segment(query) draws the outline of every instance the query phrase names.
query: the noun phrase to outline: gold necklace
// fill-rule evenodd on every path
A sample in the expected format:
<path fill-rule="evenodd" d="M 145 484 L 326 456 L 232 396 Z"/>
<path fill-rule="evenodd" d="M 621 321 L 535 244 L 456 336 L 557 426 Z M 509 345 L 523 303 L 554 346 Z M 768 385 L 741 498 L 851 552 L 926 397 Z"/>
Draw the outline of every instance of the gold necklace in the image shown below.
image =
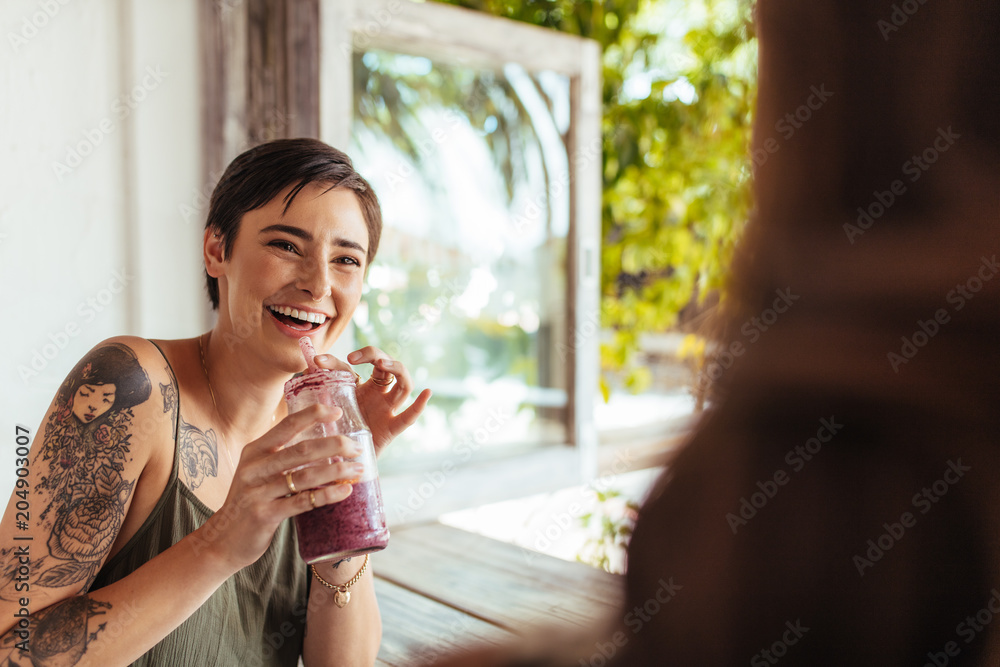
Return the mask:
<path fill-rule="evenodd" d="M 231 456 L 229 448 L 221 430 L 221 414 L 218 408 L 213 388 L 211 384 L 206 362 L 205 355 L 204 346 L 202 342 L 202 336 L 198 336 L 198 342 L 201 362 L 216 414 L 220 424 L 219 436 L 221 440 L 232 470 L 235 471 L 236 467 Z M 207 332 L 207 336 L 210 342 L 211 332 Z"/>

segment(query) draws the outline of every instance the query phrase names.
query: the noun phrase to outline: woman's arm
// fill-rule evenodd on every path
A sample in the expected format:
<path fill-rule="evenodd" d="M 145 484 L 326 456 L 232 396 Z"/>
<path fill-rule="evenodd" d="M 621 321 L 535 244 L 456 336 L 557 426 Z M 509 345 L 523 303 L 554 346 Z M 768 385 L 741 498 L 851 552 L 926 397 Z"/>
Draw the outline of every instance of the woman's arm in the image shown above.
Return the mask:
<path fill-rule="evenodd" d="M 374 664 L 379 650 L 382 632 L 381 619 L 375 594 L 371 560 L 359 580 L 349 587 L 350 600 L 342 609 L 334 601 L 335 592 L 324 586 L 314 577 L 311 583 L 307 619 L 307 628 L 303 651 L 303 662 L 308 667 L 369 667 Z M 361 569 L 365 561 L 364 555 L 343 561 L 336 565 L 321 563 L 316 566 L 318 572 L 329 584 L 340 585 L 348 583 Z"/>
<path fill-rule="evenodd" d="M 305 465 L 313 466 L 296 474 L 305 485 L 318 487 L 349 476 L 345 464 L 325 464 L 328 457 L 353 455 L 351 440 L 341 437 L 306 440 L 284 447 L 298 433 L 332 417 L 330 409 L 317 406 L 288 417 L 261 438 L 246 446 L 225 504 L 204 525 L 120 581 L 95 591 L 86 591 L 111 552 L 156 446 L 173 448 L 173 420 L 155 386 L 172 386 L 157 353 L 134 353 L 150 344 L 134 339 L 117 339 L 97 347 L 73 370 L 51 406 L 29 456 L 30 521 L 18 516 L 16 490 L 0 525 L 0 634 L 0 661 L 4 664 L 77 665 L 85 654 L 90 665 L 99 659 L 103 667 L 130 664 L 191 615 L 229 576 L 262 556 L 280 522 L 311 507 L 308 495 L 288 496 L 283 471 Z M 316 490 L 316 505 L 338 502 L 350 492 L 341 484 Z"/>
<path fill-rule="evenodd" d="M 34 645 L 48 660 L 63 660 L 82 653 L 110 626 L 136 625 L 127 615 L 139 609 L 138 600 L 109 594 L 82 597 L 113 550 L 123 526 L 145 518 L 130 515 L 141 475 L 160 450 L 172 447 L 172 411 L 167 409 L 161 389 L 174 387 L 160 357 L 146 341 L 119 337 L 96 346 L 69 374 L 49 407 L 29 454 L 20 462 L 28 474 L 18 479 L 0 527 L 0 562 L 5 576 L 0 581 L 0 632 L 7 633 L 2 645 L 15 656 Z M 130 606 L 121 617 L 126 601 Z"/>

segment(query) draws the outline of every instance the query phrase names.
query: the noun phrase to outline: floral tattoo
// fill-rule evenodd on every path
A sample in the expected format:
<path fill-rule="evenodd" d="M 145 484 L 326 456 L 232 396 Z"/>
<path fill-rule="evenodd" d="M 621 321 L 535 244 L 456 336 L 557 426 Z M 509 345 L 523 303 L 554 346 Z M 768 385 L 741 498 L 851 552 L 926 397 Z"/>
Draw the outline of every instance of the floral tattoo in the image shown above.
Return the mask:
<path fill-rule="evenodd" d="M 213 429 L 204 432 L 188 423 L 181 418 L 179 449 L 180 461 L 185 483 L 192 489 L 198 488 L 204 481 L 206 477 L 216 477 L 218 473 L 218 449 L 216 435 Z"/>
<path fill-rule="evenodd" d="M 35 458 L 35 465 L 48 466 L 35 491 L 48 494 L 48 502 L 38 517 L 52 528 L 47 543 L 50 557 L 37 577 L 37 586 L 61 587 L 82 582 L 81 591 L 88 588 L 118 535 L 135 482 L 121 476 L 130 453 L 134 415 L 131 408 L 147 400 L 151 392 L 150 382 L 132 350 L 121 344 L 110 344 L 89 354 L 70 374 L 56 398 L 56 407 L 45 424 L 43 444 Z"/>

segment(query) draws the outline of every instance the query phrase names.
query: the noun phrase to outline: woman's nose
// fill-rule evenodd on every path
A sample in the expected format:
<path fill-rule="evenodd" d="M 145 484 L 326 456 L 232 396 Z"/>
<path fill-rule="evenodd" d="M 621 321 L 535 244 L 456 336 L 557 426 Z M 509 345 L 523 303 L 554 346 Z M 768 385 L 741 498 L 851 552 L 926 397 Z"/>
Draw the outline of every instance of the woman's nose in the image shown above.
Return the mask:
<path fill-rule="evenodd" d="M 308 292 L 311 296 L 312 300 L 318 301 L 324 298 L 331 293 L 330 270 L 328 264 L 324 261 L 311 259 L 303 263 L 302 271 L 296 284 L 298 289 Z"/>

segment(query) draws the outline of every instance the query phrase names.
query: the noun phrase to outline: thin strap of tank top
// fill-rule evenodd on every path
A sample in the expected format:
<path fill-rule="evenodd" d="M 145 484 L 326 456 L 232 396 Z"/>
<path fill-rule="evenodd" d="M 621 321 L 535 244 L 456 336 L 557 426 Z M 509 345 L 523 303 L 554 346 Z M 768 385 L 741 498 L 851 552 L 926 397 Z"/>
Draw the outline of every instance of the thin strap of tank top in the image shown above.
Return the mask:
<path fill-rule="evenodd" d="M 168 482 L 168 486 L 177 480 L 179 473 L 179 448 L 178 443 L 180 420 L 180 390 L 176 375 L 169 360 L 164 352 L 157 343 L 151 340 L 147 339 L 158 351 L 163 358 L 166 364 L 174 390 L 174 423 L 173 427 L 174 445 L 174 454 L 172 467 L 170 477 Z"/>

